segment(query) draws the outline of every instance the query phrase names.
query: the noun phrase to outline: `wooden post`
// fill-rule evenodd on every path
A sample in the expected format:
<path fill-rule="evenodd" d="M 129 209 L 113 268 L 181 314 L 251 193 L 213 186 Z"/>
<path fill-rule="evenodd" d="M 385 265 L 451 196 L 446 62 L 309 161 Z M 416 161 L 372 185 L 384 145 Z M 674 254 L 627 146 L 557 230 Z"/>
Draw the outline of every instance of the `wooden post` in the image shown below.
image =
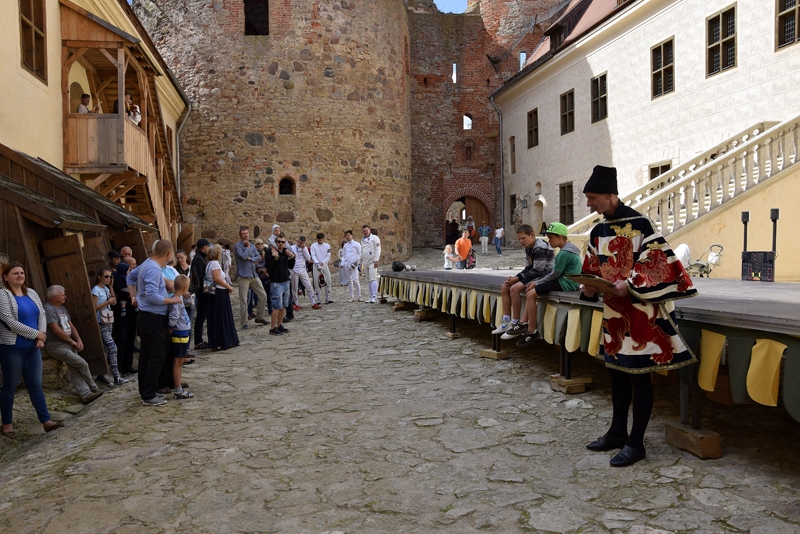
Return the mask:
<path fill-rule="evenodd" d="M 117 51 L 117 58 L 118 86 L 117 91 L 119 130 L 118 153 L 118 157 L 117 161 L 125 162 L 125 133 L 124 129 L 126 117 L 125 100 L 125 74 L 124 51 L 122 43 L 119 43 Z"/>

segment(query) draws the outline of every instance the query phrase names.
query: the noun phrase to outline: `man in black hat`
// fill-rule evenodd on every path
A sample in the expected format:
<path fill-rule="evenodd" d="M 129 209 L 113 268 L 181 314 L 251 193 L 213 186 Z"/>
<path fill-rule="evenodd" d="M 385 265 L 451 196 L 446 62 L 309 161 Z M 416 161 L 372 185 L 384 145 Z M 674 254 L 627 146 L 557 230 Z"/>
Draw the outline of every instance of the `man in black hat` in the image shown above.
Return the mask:
<path fill-rule="evenodd" d="M 208 302 L 208 295 L 203 292 L 203 288 L 207 263 L 206 257 L 210 244 L 207 239 L 203 238 L 197 241 L 196 249 L 196 253 L 191 263 L 190 270 L 190 284 L 189 291 L 195 296 L 196 308 L 196 312 L 194 328 L 194 336 L 195 344 L 194 349 L 199 350 L 208 348 L 208 344 L 203 339 L 203 325 L 206 321 Z"/>
<path fill-rule="evenodd" d="M 109 266 L 112 271 L 112 273 L 116 271 L 117 267 L 121 261 L 122 255 L 117 251 L 113 249 L 107 253 Z"/>
<path fill-rule="evenodd" d="M 650 371 L 675 369 L 695 363 L 696 359 L 678 332 L 673 300 L 696 295 L 696 290 L 684 268 L 652 221 L 621 202 L 618 197 L 616 169 L 597 165 L 583 190 L 589 207 L 606 218 L 592 229 L 588 249 L 582 268 L 583 272 L 600 277 L 614 285 L 603 290 L 604 317 L 602 343 L 598 357 L 603 357 L 611 379 L 613 414 L 610 429 L 601 437 L 586 447 L 594 451 L 623 450 L 610 460 L 611 466 L 625 467 L 646 457 L 643 439 L 653 406 L 653 392 Z M 581 285 L 582 299 L 597 300 L 598 289 Z M 629 435 L 627 428 L 628 412 L 633 402 L 633 425 Z"/>

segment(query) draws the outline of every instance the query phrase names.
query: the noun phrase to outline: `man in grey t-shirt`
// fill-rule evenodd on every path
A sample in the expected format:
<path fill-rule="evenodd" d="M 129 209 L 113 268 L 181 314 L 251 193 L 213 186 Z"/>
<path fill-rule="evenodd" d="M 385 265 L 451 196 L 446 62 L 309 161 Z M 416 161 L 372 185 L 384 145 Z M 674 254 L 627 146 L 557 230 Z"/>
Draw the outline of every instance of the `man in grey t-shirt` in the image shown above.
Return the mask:
<path fill-rule="evenodd" d="M 76 388 L 84 403 L 89 403 L 103 394 L 92 378 L 88 364 L 78 353 L 84 349 L 82 341 L 70 318 L 68 311 L 63 306 L 66 300 L 65 290 L 62 286 L 54 285 L 47 289 L 47 301 L 44 305 L 47 326 L 47 334 L 44 350 L 53 358 L 63 362 L 67 365 L 71 381 Z"/>

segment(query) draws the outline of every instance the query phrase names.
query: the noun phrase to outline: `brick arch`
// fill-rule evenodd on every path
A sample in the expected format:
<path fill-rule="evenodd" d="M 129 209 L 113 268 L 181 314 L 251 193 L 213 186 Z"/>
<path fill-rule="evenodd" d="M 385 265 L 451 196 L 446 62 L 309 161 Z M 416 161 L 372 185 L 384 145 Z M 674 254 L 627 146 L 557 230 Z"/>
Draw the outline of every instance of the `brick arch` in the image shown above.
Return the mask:
<path fill-rule="evenodd" d="M 458 199 L 462 197 L 469 196 L 476 198 L 484 204 L 492 216 L 494 215 L 494 200 L 486 193 L 471 187 L 464 187 L 448 194 L 446 197 L 442 207 L 440 220 L 443 220 L 443 217 L 450 205 Z"/>

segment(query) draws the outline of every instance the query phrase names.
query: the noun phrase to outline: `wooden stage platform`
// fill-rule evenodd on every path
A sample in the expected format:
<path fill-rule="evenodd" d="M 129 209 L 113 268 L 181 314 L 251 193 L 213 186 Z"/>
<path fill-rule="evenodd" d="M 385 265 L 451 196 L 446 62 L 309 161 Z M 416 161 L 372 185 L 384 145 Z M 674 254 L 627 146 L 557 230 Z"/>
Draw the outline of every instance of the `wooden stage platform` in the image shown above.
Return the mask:
<path fill-rule="evenodd" d="M 693 278 L 699 296 L 674 302 L 681 333 L 699 360 L 699 364 L 678 370 L 681 390 L 681 422 L 667 429 L 667 442 L 703 457 L 720 457 L 721 447 L 718 436 L 700 428 L 701 395 L 704 389 L 708 398 L 728 404 L 757 402 L 769 406 L 783 406 L 796 421 L 800 419 L 800 284 L 756 282 L 702 278 Z M 416 307 L 417 320 L 423 320 L 436 309 L 450 316 L 450 337 L 456 337 L 456 317 L 487 323 L 486 328 L 495 328 L 502 315 L 502 302 L 499 290 L 504 278 L 516 274 L 517 270 L 401 271 L 382 270 L 379 288 L 381 294 L 396 298 L 401 306 Z M 572 375 L 572 359 L 581 352 L 597 357 L 601 337 L 602 304 L 581 301 L 577 292 L 556 292 L 538 300 L 538 328 L 545 341 L 561 347 L 561 373 L 551 379 L 551 386 L 567 393 L 584 391 L 584 381 Z M 499 335 L 493 335 L 493 348 L 482 351 L 483 357 L 506 358 Z"/>

